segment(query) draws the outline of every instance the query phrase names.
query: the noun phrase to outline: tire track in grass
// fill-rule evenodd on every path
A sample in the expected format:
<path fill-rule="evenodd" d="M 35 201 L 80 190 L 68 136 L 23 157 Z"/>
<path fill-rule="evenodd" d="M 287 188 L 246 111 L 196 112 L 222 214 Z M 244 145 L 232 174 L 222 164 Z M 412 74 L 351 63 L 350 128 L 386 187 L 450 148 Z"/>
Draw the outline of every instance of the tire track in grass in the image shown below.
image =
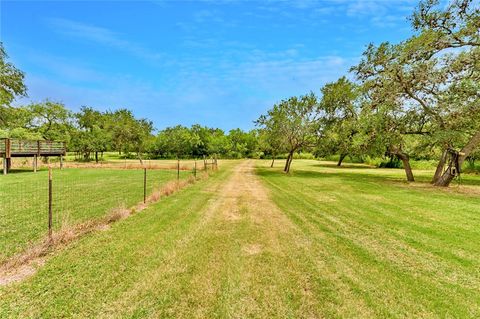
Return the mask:
<path fill-rule="evenodd" d="M 161 271 L 153 269 L 127 293 L 109 306 L 104 317 L 113 316 L 118 309 L 123 309 L 128 316 L 153 316 L 183 318 L 199 318 L 212 317 L 233 318 L 256 317 L 266 318 L 285 317 L 334 317 L 341 302 L 331 278 L 321 276 L 308 250 L 309 241 L 270 200 L 267 192 L 253 172 L 253 161 L 248 161 L 237 166 L 228 181 L 216 192 L 212 203 L 205 209 L 199 222 L 178 243 L 174 252 L 168 257 L 168 263 Z M 360 313 L 368 313 L 363 304 L 354 309 Z"/>

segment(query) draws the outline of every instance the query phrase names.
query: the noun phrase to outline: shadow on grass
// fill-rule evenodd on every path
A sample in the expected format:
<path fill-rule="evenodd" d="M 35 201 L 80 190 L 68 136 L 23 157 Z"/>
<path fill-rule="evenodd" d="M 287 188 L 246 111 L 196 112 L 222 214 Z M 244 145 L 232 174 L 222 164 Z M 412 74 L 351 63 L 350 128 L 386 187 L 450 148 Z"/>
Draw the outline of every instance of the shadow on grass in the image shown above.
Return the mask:
<path fill-rule="evenodd" d="M 344 163 L 340 166 L 336 166 L 338 165 L 335 163 L 317 163 L 319 164 L 314 164 L 311 166 L 316 167 L 323 167 L 341 169 L 371 169 L 376 168 L 375 166 L 371 166 L 366 164 Z"/>
<path fill-rule="evenodd" d="M 340 168 L 333 166 L 337 171 L 292 170 L 288 175 L 277 169 L 265 168 L 260 168 L 257 170 L 257 174 L 264 177 L 283 176 L 297 177 L 305 179 L 318 179 L 320 178 L 324 180 L 332 179 L 344 181 L 348 183 L 363 182 L 369 182 L 404 185 L 409 184 L 404 177 L 399 175 L 397 176 L 376 174 L 374 170 L 368 171 L 364 171 L 360 170 L 354 173 L 345 171 Z M 476 178 L 470 175 L 465 175 L 460 179 L 453 180 L 451 186 L 458 184 L 468 186 L 480 186 L 480 178 Z M 421 175 L 416 177 L 416 181 L 411 184 L 420 185 L 427 187 L 430 187 L 431 176 L 425 176 Z M 327 166 L 320 164 L 315 164 L 314 167 L 321 167 L 332 168 L 332 166 Z M 392 173 L 396 172 L 396 170 L 392 168 Z M 368 166 L 361 168 L 369 168 Z"/>
<path fill-rule="evenodd" d="M 12 169 L 8 172 L 7 176 L 12 174 L 16 175 L 17 174 L 31 173 L 34 174 L 35 172 L 31 169 Z M 37 169 L 37 173 L 38 172 L 48 171 L 48 169 L 44 168 L 40 169 Z M 3 171 L 4 170 L 0 171 L 0 175 L 4 176 L 3 175 Z"/>

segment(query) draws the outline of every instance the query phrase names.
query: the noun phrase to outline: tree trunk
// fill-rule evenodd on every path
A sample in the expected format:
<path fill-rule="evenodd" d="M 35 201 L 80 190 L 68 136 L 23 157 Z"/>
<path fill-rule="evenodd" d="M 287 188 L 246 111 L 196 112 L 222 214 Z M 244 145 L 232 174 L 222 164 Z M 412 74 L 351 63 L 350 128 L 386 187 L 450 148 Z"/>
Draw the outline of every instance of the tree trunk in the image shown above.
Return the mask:
<path fill-rule="evenodd" d="M 95 160 L 97 164 L 99 160 L 98 155 L 98 151 L 95 151 Z"/>
<path fill-rule="evenodd" d="M 449 150 L 445 149 L 442 154 L 438 164 L 433 178 L 431 183 L 434 184 L 439 180 L 442 175 L 445 164 L 447 159 L 448 151 Z"/>
<path fill-rule="evenodd" d="M 289 152 L 286 163 L 284 170 L 284 172 L 289 173 L 290 168 L 292 160 L 293 160 L 293 156 L 294 152 L 293 150 Z"/>
<path fill-rule="evenodd" d="M 290 152 L 289 155 L 287 157 L 284 168 L 284 172 L 287 172 L 287 170 L 290 158 Z"/>
<path fill-rule="evenodd" d="M 407 181 L 411 182 L 415 182 L 414 177 L 409 161 L 409 157 L 407 154 L 400 152 L 394 154 L 402 161 L 406 175 L 407 179 Z"/>
<path fill-rule="evenodd" d="M 452 163 L 455 164 L 460 168 L 465 160 L 480 144 L 480 130 L 472 136 L 468 142 L 462 149 L 459 153 L 457 159 L 457 163 Z M 456 174 L 452 174 L 452 166 L 450 165 L 443 173 L 435 182 L 434 185 L 437 186 L 448 187 L 451 182 L 454 178 Z"/>
<path fill-rule="evenodd" d="M 337 164 L 338 167 L 340 167 L 344 159 L 346 158 L 347 154 L 341 154 Z"/>
<path fill-rule="evenodd" d="M 293 161 L 293 155 L 291 156 L 290 157 L 287 167 L 286 173 L 289 173 L 292 161 Z"/>
<path fill-rule="evenodd" d="M 272 169 L 275 161 L 275 156 L 273 156 L 272 159 L 271 166 L 270 166 Z"/>

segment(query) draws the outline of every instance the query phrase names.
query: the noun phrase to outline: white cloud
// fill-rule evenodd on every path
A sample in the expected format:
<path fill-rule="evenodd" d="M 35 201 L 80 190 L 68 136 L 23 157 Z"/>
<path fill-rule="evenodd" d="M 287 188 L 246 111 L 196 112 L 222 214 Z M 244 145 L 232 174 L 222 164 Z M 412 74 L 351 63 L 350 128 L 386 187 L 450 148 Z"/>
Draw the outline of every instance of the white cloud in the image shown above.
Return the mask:
<path fill-rule="evenodd" d="M 119 34 L 107 28 L 90 25 L 79 22 L 61 18 L 48 19 L 50 26 L 55 29 L 56 32 L 69 36 L 84 39 L 99 44 L 117 49 L 128 53 L 139 58 L 154 62 L 158 61 L 163 57 L 160 53 L 152 51 L 139 44 L 126 40 Z"/>

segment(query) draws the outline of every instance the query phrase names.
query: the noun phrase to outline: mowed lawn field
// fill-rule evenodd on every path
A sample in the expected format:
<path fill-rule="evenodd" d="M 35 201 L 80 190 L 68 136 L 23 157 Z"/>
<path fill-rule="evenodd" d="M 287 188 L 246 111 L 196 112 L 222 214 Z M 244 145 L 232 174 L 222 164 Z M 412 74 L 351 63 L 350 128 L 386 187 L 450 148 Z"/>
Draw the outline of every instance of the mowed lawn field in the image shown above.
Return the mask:
<path fill-rule="evenodd" d="M 107 169 L 69 168 L 62 170 L 57 169 L 53 170 L 52 206 L 53 228 L 56 230 L 63 226 L 105 216 L 110 210 L 121 207 L 129 207 L 142 201 L 144 190 L 144 172 L 140 169 Z M 20 252 L 31 243 L 34 243 L 45 236 L 48 232 L 48 173 L 46 169 L 35 173 L 25 170 L 17 170 L 5 176 L 0 176 L 0 262 L 16 253 Z M 177 178 L 177 170 L 147 170 L 147 194 L 159 186 Z M 191 171 L 180 171 L 180 177 L 184 178 L 191 175 Z"/>
<path fill-rule="evenodd" d="M 344 168 L 336 168 L 334 164 L 300 160 L 295 162 L 291 176 L 285 177 L 276 170 L 259 168 L 258 173 L 270 190 L 271 198 L 308 239 L 311 252 L 311 262 L 316 265 L 311 275 L 319 280 L 317 288 L 333 306 L 333 313 L 342 315 L 343 309 L 352 309 L 351 316 L 360 315 L 386 317 L 457 317 L 472 318 L 480 316 L 480 176 L 462 176 L 461 185 L 454 181 L 450 189 L 438 189 L 427 184 L 434 172 L 430 171 L 415 171 L 418 183 L 406 184 L 403 170 L 367 168 L 361 165 L 348 165 Z"/>
<path fill-rule="evenodd" d="M 281 162 L 269 169 L 269 161 L 245 161 L 221 161 L 218 173 L 150 206 L 145 210 L 113 225 L 110 229 L 90 234 L 51 255 L 35 274 L 18 283 L 0 288 L 0 317 L 30 317 L 219 318 L 336 318 L 343 317 L 358 318 L 449 317 L 474 318 L 480 315 L 480 177 L 464 176 L 461 186 L 452 185 L 450 189 L 437 189 L 428 185 L 429 171 L 417 172 L 418 183 L 406 184 L 402 170 L 377 169 L 355 166 L 337 168 L 331 163 L 294 159 L 291 175 L 281 173 Z"/>

